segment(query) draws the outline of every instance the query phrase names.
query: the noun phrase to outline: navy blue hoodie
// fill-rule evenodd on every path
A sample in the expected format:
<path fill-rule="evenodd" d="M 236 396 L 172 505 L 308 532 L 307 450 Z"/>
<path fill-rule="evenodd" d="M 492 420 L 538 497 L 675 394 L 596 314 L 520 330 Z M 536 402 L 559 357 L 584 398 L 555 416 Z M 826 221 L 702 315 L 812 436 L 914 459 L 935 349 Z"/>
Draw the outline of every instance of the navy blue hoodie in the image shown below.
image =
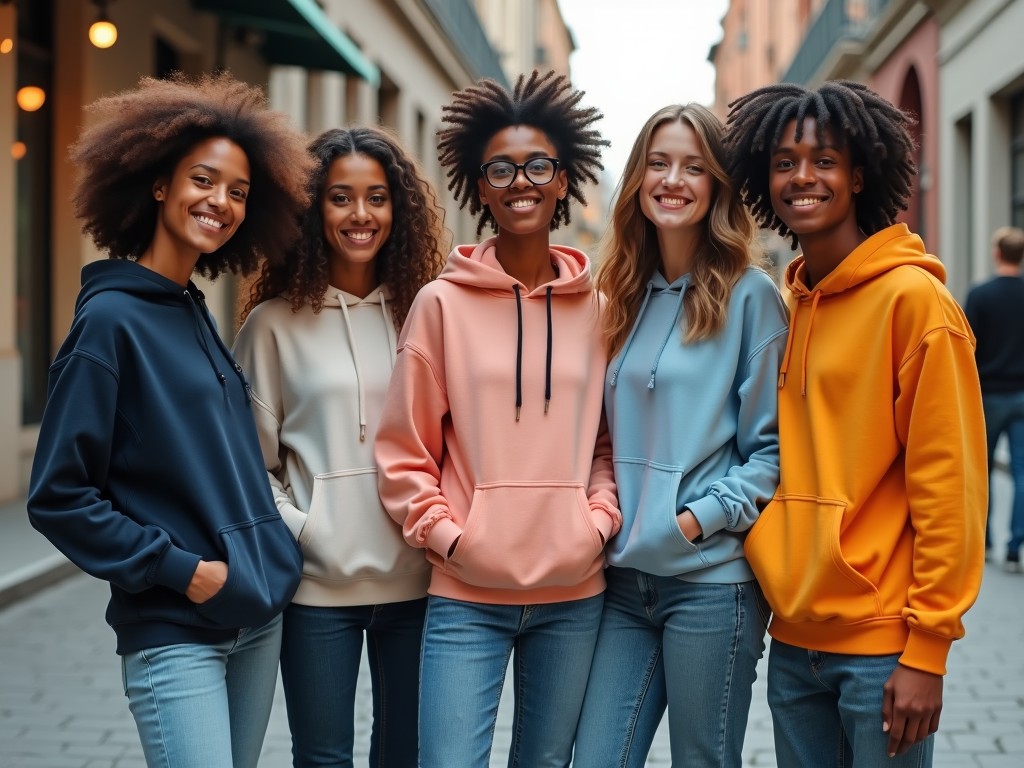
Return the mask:
<path fill-rule="evenodd" d="M 85 266 L 73 325 L 49 371 L 48 397 L 33 463 L 28 508 L 31 523 L 83 571 L 112 584 L 106 619 L 116 633 L 118 654 L 177 643 L 214 643 L 234 637 L 240 628 L 264 625 L 288 604 L 301 578 L 301 553 L 274 504 L 254 426 L 248 382 L 215 331 L 201 292 L 190 282 L 187 289 L 132 261 L 104 260 Z M 198 606 L 184 595 L 200 559 L 227 561 L 229 575 L 220 593 Z"/>

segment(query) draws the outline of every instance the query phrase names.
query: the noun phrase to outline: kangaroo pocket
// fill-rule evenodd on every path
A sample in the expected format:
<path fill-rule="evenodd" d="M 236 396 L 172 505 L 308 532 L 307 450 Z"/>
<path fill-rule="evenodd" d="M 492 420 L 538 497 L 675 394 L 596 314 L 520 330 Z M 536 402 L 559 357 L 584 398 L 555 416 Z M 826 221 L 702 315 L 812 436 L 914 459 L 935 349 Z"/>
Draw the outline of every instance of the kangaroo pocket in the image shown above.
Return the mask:
<path fill-rule="evenodd" d="M 465 527 L 454 553 L 445 565 L 446 570 L 461 581 L 481 587 L 508 589 L 525 589 L 578 585 L 602 567 L 600 535 L 591 520 L 589 506 L 582 485 L 577 483 L 524 483 L 483 484 L 476 487 Z"/>
<path fill-rule="evenodd" d="M 213 598 L 196 606 L 196 612 L 216 626 L 228 628 L 257 627 L 263 625 L 283 610 L 290 601 L 298 585 L 301 571 L 302 558 L 294 539 L 281 517 L 276 514 L 221 529 L 219 533 L 223 543 L 228 566 L 228 577 L 223 587 Z"/>
<path fill-rule="evenodd" d="M 404 541 L 400 527 L 386 514 L 379 501 L 376 469 L 371 467 L 330 473 L 315 476 L 309 513 L 297 540 L 304 554 L 303 575 L 322 581 L 340 582 L 389 574 L 407 573 L 422 571 L 427 567 L 422 550 L 412 548 Z"/>
<path fill-rule="evenodd" d="M 746 541 L 745 554 L 774 613 L 787 622 L 842 620 L 847 623 L 878 617 L 881 613 L 877 590 L 871 582 L 849 565 L 842 553 L 840 534 L 845 507 L 842 502 L 812 497 L 781 496 L 773 499 L 760 515 Z"/>

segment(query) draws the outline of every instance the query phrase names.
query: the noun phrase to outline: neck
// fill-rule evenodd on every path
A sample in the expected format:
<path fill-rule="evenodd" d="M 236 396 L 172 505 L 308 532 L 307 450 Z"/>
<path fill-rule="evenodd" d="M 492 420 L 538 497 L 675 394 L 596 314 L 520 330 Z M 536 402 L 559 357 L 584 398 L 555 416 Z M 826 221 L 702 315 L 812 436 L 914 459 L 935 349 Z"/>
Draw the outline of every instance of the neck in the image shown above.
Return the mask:
<path fill-rule="evenodd" d="M 1019 277 L 1021 274 L 1021 264 L 1011 264 L 997 260 L 995 267 L 995 274 L 998 276 L 1008 276 Z"/>
<path fill-rule="evenodd" d="M 354 264 L 333 256 L 330 266 L 329 281 L 332 286 L 360 298 L 364 298 L 372 292 L 379 284 L 375 274 L 375 261 Z"/>
<path fill-rule="evenodd" d="M 845 227 L 841 230 L 834 230 L 799 237 L 798 242 L 805 260 L 807 279 L 807 287 L 812 288 L 834 271 L 843 260 L 868 238 L 854 223 L 854 227 Z"/>
<path fill-rule="evenodd" d="M 518 236 L 505 236 L 499 231 L 496 244 L 495 257 L 506 273 L 525 285 L 528 292 L 554 279 L 556 274 L 550 258 L 550 242 L 547 229 L 530 235 Z"/>
<path fill-rule="evenodd" d="M 137 260 L 139 264 L 184 287 L 187 285 L 195 269 L 200 253 L 196 251 L 177 251 L 164 235 L 162 229 L 158 228 L 154 238 L 144 252 Z"/>
<path fill-rule="evenodd" d="M 666 231 L 661 229 L 657 231 L 662 273 L 666 280 L 671 283 L 691 270 L 694 258 L 700 243 L 700 234 L 693 228 Z"/>

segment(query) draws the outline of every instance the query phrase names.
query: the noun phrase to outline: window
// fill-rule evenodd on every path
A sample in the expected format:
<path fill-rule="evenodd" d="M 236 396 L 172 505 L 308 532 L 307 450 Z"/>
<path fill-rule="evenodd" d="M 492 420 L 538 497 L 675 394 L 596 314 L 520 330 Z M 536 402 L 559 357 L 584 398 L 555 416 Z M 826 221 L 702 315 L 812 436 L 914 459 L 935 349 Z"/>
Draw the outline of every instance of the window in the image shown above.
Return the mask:
<path fill-rule="evenodd" d="M 1011 97 L 1011 140 L 1010 145 L 1011 159 L 1011 220 L 1014 226 L 1024 228 L 1024 90 Z"/>

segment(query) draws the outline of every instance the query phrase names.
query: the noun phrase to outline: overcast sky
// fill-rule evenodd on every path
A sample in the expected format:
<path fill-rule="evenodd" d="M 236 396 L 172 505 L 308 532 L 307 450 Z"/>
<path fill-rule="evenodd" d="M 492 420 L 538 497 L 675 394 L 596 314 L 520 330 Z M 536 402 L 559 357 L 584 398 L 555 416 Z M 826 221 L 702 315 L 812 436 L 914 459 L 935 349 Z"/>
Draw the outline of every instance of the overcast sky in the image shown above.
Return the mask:
<path fill-rule="evenodd" d="M 709 106 L 714 97 L 714 71 L 707 58 L 710 47 L 722 38 L 721 22 L 729 0 L 558 0 L 563 17 L 573 34 L 577 48 L 570 60 L 573 83 L 586 92 L 585 103 L 600 108 L 605 116 L 599 125 L 601 132 L 611 143 L 602 156 L 611 185 L 617 184 L 630 148 L 641 126 L 651 114 L 665 105 L 695 101 Z"/>

